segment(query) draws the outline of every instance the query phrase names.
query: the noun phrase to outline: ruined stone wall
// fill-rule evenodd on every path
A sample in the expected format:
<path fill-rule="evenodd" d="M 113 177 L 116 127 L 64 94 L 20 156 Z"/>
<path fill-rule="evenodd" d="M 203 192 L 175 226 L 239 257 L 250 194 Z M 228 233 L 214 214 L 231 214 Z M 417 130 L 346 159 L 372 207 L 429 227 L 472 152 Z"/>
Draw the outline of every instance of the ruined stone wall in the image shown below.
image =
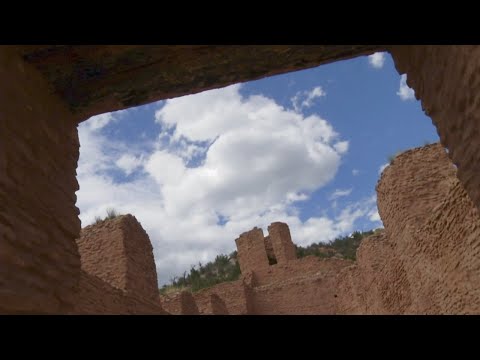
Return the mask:
<path fill-rule="evenodd" d="M 405 272 L 402 265 L 398 260 L 393 250 L 394 244 L 388 241 L 385 231 L 381 230 L 368 237 L 363 239 L 357 252 L 357 259 L 355 263 L 339 272 L 335 299 L 336 303 L 336 314 L 390 314 L 400 313 L 406 301 L 408 302 L 410 292 L 408 285 L 399 281 L 392 284 L 393 279 L 402 277 Z"/>
<path fill-rule="evenodd" d="M 363 240 L 358 252 L 356 265 L 343 271 L 340 276 L 337 298 L 337 313 L 395 314 L 480 314 L 480 264 L 478 260 L 480 253 L 480 217 L 477 209 L 456 177 L 451 163 L 446 160 L 445 152 L 440 145 L 431 145 L 426 147 L 409 151 L 397 157 L 392 165 L 385 170 L 377 187 L 379 211 L 386 227 L 385 234 Z M 417 193 L 417 201 L 395 204 L 404 192 Z M 420 214 L 410 217 L 407 222 L 399 220 L 405 214 Z M 425 168 L 415 176 L 420 167 Z M 395 188 L 397 195 L 392 195 Z"/>
<path fill-rule="evenodd" d="M 116 288 L 143 298 L 158 301 L 159 296 L 156 269 L 153 254 L 153 249 L 147 233 L 133 215 L 122 215 L 114 219 L 102 221 L 98 224 L 88 226 L 82 230 L 81 236 L 77 241 L 81 256 L 82 268 L 89 274 L 94 275 Z"/>
<path fill-rule="evenodd" d="M 438 131 L 442 144 L 449 149 L 449 156 L 458 167 L 457 176 L 465 189 L 476 206 L 480 207 L 480 144 L 478 139 L 480 131 L 480 114 L 478 107 L 480 80 L 480 47 L 476 45 L 447 45 L 435 46 L 417 45 L 415 46 L 395 46 L 390 48 L 398 73 L 407 73 L 407 84 L 414 89 L 416 98 L 421 100 L 423 109 L 427 115 L 431 117 Z"/>
<path fill-rule="evenodd" d="M 173 315 L 200 315 L 199 309 L 195 300 L 191 292 L 187 291 L 182 291 L 179 293 L 160 297 L 160 301 L 163 308 L 168 312 Z"/>
<path fill-rule="evenodd" d="M 241 280 L 219 284 L 210 288 L 199 291 L 193 294 L 199 313 L 203 315 L 222 314 L 236 315 L 287 314 L 333 314 L 335 310 L 335 304 L 334 297 L 336 293 L 337 276 L 340 270 L 351 265 L 353 261 L 338 259 L 321 259 L 311 256 L 282 264 L 272 265 L 268 269 L 258 270 L 243 275 Z M 165 309 L 172 313 L 181 314 L 179 297 L 177 295 L 162 303 Z"/>
<path fill-rule="evenodd" d="M 292 241 L 291 236 L 288 225 L 286 223 L 278 222 L 273 222 L 268 228 L 269 238 L 273 248 L 274 254 L 278 264 L 283 264 L 296 259 L 296 254 L 295 247 Z"/>
<path fill-rule="evenodd" d="M 254 286 L 260 286 L 282 281 L 291 277 L 302 276 L 312 276 L 319 272 L 330 271 L 331 267 L 336 268 L 336 263 L 350 262 L 346 260 L 334 259 L 323 259 L 313 256 L 308 256 L 303 258 L 302 258 L 282 264 L 277 264 L 269 266 L 268 268 L 257 270 L 253 273 L 254 281 Z"/>
<path fill-rule="evenodd" d="M 276 262 L 276 259 L 271 239 L 269 235 L 268 235 L 264 237 L 264 244 L 268 259 L 269 259 L 270 262 L 270 258 Z"/>
<path fill-rule="evenodd" d="M 128 294 L 112 286 L 95 276 L 82 271 L 74 309 L 71 314 L 152 314 L 163 315 L 167 314 L 158 301 L 152 301 L 132 294 Z"/>
<path fill-rule="evenodd" d="M 229 315 L 246 315 L 251 313 L 252 304 L 251 293 L 248 283 L 246 285 L 244 278 L 236 281 L 222 283 L 210 288 L 201 290 L 193 294 L 201 314 L 212 314 L 211 303 L 211 295 L 217 295 L 223 302 Z"/>
<path fill-rule="evenodd" d="M 404 229 L 407 224 L 415 228 L 422 226 L 433 210 L 447 195 L 451 179 L 455 178 L 455 169 L 442 146 L 438 143 L 407 151 L 397 156 L 393 161 L 393 165 L 388 166 L 383 172 L 377 186 L 377 200 L 379 213 L 389 237 L 396 237 L 403 233 Z"/>
<path fill-rule="evenodd" d="M 159 295 L 157 275 L 155 262 L 153 254 L 153 248 L 148 235 L 133 215 L 126 215 L 121 223 L 127 259 L 126 287 L 127 291 L 142 297 L 150 299 L 154 301 L 158 301 Z"/>
<path fill-rule="evenodd" d="M 97 277 L 115 288 L 126 291 L 127 287 L 127 259 L 125 247 L 123 239 L 123 231 L 120 224 L 122 220 L 119 216 L 117 219 L 106 220 L 97 224 L 91 225 L 86 227 L 81 230 L 81 235 L 77 242 L 81 257 L 81 268 L 87 273 Z"/>
<path fill-rule="evenodd" d="M 289 261 L 288 266 L 277 265 L 271 266 L 275 268 L 268 278 L 264 278 L 265 285 L 260 285 L 253 288 L 253 314 L 279 315 L 284 314 L 335 314 L 335 298 L 337 283 L 337 276 L 340 270 L 352 264 L 352 261 L 337 259 L 320 259 L 312 256 L 294 261 Z"/>
<path fill-rule="evenodd" d="M 263 229 L 255 228 L 247 232 L 241 234 L 240 237 L 235 240 L 238 252 L 238 260 L 242 274 L 246 274 L 250 271 L 258 269 L 268 268 L 269 264 L 265 247 L 264 242 Z"/>
<path fill-rule="evenodd" d="M 75 192 L 78 188 L 75 171 L 79 154 L 79 145 L 76 124 L 67 108 L 60 99 L 56 97 L 43 77 L 4 45 L 0 52 L 0 75 L 2 86 L 0 93 L 0 286 L 0 310 L 6 313 L 51 313 L 69 311 L 73 302 L 72 294 L 80 279 L 80 258 L 75 242 L 80 230 L 79 212 L 75 205 L 76 199 Z"/>

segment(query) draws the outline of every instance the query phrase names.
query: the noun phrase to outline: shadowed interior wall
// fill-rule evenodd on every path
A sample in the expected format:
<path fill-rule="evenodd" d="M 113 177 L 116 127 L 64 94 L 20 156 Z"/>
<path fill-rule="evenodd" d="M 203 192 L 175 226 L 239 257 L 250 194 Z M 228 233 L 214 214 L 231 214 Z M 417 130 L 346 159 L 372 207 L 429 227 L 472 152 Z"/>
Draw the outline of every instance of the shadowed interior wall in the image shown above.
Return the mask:
<path fill-rule="evenodd" d="M 79 154 L 79 146 L 76 123 L 65 103 L 55 95 L 43 76 L 6 46 L 0 53 L 0 75 L 2 86 L 0 93 L 0 306 L 0 312 L 63 313 L 72 309 L 72 296 L 80 277 L 80 258 L 75 241 L 80 231 L 79 212 L 75 205 L 76 199 L 75 192 L 78 188 L 75 171 Z"/>

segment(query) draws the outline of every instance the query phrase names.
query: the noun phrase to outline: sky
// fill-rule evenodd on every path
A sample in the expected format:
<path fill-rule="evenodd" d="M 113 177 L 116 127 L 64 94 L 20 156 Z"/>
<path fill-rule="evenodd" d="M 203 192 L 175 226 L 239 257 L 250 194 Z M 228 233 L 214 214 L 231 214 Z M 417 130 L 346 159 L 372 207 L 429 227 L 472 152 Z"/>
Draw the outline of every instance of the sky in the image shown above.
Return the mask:
<path fill-rule="evenodd" d="M 378 53 L 309 69 L 271 77 L 95 116 L 79 124 L 80 154 L 77 175 L 80 188 L 76 193 L 82 227 L 92 224 L 96 216 L 105 217 L 107 208 L 114 208 L 122 214 L 132 213 L 146 230 L 152 242 L 160 286 L 197 264 L 211 261 L 219 254 L 228 254 L 236 249 L 234 240 L 242 233 L 256 226 L 266 230 L 270 223 L 281 220 L 289 225 L 293 242 L 302 246 L 317 242 L 324 242 L 359 231 L 374 229 L 383 226 L 377 210 L 375 187 L 381 172 L 388 164 L 388 158 L 398 152 L 439 140 L 436 130 L 407 85 L 405 75 L 399 76 L 389 53 Z"/>

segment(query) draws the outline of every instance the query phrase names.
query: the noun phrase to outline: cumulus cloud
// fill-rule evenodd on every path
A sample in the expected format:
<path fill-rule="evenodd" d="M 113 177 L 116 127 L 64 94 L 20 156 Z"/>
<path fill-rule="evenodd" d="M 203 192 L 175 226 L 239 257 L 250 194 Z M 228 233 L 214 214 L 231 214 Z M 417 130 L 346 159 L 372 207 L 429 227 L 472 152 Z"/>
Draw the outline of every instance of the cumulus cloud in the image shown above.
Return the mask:
<path fill-rule="evenodd" d="M 295 96 L 291 98 L 291 101 L 296 112 L 300 112 L 304 108 L 308 108 L 312 106 L 314 99 L 326 96 L 326 92 L 322 88 L 321 86 L 318 86 L 309 91 L 301 91 L 297 92 Z"/>
<path fill-rule="evenodd" d="M 385 60 L 386 56 L 384 52 L 377 52 L 369 56 L 368 57 L 368 61 L 370 65 L 374 68 L 378 69 L 382 68 L 385 62 Z"/>
<path fill-rule="evenodd" d="M 92 126 L 89 120 L 79 126 L 81 148 L 78 175 L 80 186 L 77 196 L 83 227 L 94 221 L 95 216 L 103 216 L 108 207 L 113 207 L 122 213 L 133 213 L 148 233 L 153 245 L 159 280 L 163 283 L 197 263 L 212 260 L 217 254 L 232 252 L 235 248 L 234 239 L 241 233 L 256 226 L 266 229 L 271 222 L 282 221 L 289 223 L 294 241 L 300 245 L 329 240 L 343 233 L 354 230 L 354 224 L 361 217 L 367 218 L 375 205 L 368 201 L 347 205 L 337 216 L 331 217 L 318 215 L 302 221 L 295 203 L 309 200 L 311 193 L 331 181 L 337 172 L 343 154 L 349 146 L 326 120 L 317 115 L 306 116 L 296 111 L 286 109 L 271 99 L 261 95 L 243 97 L 240 84 L 165 101 L 155 113 L 155 121 L 161 125 L 156 143 L 149 149 L 139 148 L 130 143 L 109 140 L 105 130 L 115 119 L 102 126 Z M 119 182 L 114 173 L 119 170 L 133 177 Z"/>
<path fill-rule="evenodd" d="M 411 100 L 415 99 L 415 95 L 414 90 L 409 87 L 408 86 L 406 82 L 407 78 L 406 74 L 401 75 L 399 91 L 398 90 L 397 95 L 404 101 Z"/>
<path fill-rule="evenodd" d="M 131 154 L 122 154 L 122 155 L 115 163 L 118 167 L 124 171 L 126 175 L 129 175 L 137 168 L 142 165 L 142 159 Z"/>
<path fill-rule="evenodd" d="M 355 176 L 359 175 L 360 171 L 357 169 L 352 169 L 352 175 Z"/>

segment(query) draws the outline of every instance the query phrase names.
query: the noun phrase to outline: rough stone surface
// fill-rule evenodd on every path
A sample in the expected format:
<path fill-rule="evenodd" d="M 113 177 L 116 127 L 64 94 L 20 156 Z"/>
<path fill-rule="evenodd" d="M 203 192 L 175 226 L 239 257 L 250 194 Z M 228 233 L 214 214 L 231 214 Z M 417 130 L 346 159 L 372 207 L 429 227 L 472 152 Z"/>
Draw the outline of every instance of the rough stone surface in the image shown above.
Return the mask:
<path fill-rule="evenodd" d="M 88 226 L 82 230 L 81 235 L 77 242 L 81 257 L 83 270 L 92 275 L 96 276 L 116 288 L 153 301 L 158 301 L 159 297 L 157 277 L 152 245 L 147 234 L 135 217 L 131 215 L 123 215 L 113 219 L 104 221 L 95 225 Z"/>
<path fill-rule="evenodd" d="M 253 314 L 283 315 L 306 314 L 330 315 L 335 313 L 335 300 L 334 296 L 336 292 L 337 276 L 340 270 L 352 264 L 351 261 L 339 259 L 321 259 L 312 256 L 292 261 L 285 265 L 272 265 L 268 277 L 262 277 L 264 285 L 259 285 L 253 288 Z"/>
<path fill-rule="evenodd" d="M 241 234 L 239 238 L 235 240 L 238 251 L 238 259 L 242 273 L 246 273 L 255 269 L 268 268 L 269 264 L 264 242 L 263 229 L 255 228 L 247 232 Z"/>
<path fill-rule="evenodd" d="M 82 269 L 80 281 L 75 294 L 75 306 L 71 314 L 167 314 L 160 303 L 156 271 L 151 244 L 148 236 L 134 216 L 129 215 L 123 215 L 88 226 L 81 231 L 81 236 L 77 241 L 81 257 L 81 265 Z"/>
<path fill-rule="evenodd" d="M 2 83 L 0 94 L 0 311 L 6 313 L 53 313 L 71 310 L 73 292 L 80 279 L 80 258 L 75 241 L 80 231 L 79 211 L 75 205 L 76 199 L 75 192 L 78 188 L 75 171 L 79 154 L 79 145 L 75 120 L 61 99 L 51 93 L 49 85 L 39 72 L 6 47 L 0 48 L 0 76 Z"/>
<path fill-rule="evenodd" d="M 162 307 L 171 314 L 176 315 L 199 315 L 200 313 L 196 302 L 193 296 L 190 292 L 186 291 L 180 291 L 182 292 L 169 296 L 162 296 L 161 301 Z"/>
<path fill-rule="evenodd" d="M 72 111 L 80 115 L 80 120 L 84 120 L 92 115 L 139 105 L 158 100 L 189 94 L 282 73 L 316 66 L 333 61 L 346 59 L 361 55 L 368 55 L 386 47 L 375 45 L 279 45 L 230 46 L 200 45 L 191 46 L 133 45 L 35 45 L 14 47 L 26 61 L 39 69 L 55 90 L 68 104 Z"/>
<path fill-rule="evenodd" d="M 269 238 L 271 242 L 275 258 L 278 264 L 283 264 L 296 259 L 296 252 L 295 247 L 292 241 L 290 232 L 287 224 L 280 222 L 276 222 L 271 224 L 268 228 Z M 265 245 L 267 242 L 265 240 Z"/>
<path fill-rule="evenodd" d="M 76 295 L 75 307 L 71 314 L 115 314 L 119 315 L 124 314 L 138 314 L 164 315 L 168 314 L 161 306 L 159 302 L 132 294 L 127 293 L 114 287 L 95 276 L 87 273 L 82 270 L 79 286 L 79 290 Z"/>
<path fill-rule="evenodd" d="M 385 230 L 363 241 L 357 253 L 357 263 L 340 273 L 336 301 L 337 313 L 356 314 L 480 314 L 480 219 L 478 211 L 455 175 L 455 170 L 442 146 L 435 144 L 408 151 L 398 156 L 390 166 L 385 169 L 377 187 L 379 212 L 385 224 Z M 415 200 L 410 194 L 416 194 Z"/>
<path fill-rule="evenodd" d="M 246 315 L 252 313 L 252 293 L 249 285 L 243 279 L 231 282 L 222 283 L 210 288 L 199 291 L 193 294 L 199 309 L 199 312 L 204 315 L 209 315 L 214 314 L 211 303 L 211 296 L 214 295 L 218 296 L 223 302 L 229 315 Z"/>
<path fill-rule="evenodd" d="M 407 73 L 407 84 L 414 89 L 416 98 L 421 100 L 422 107 L 427 115 L 431 117 L 440 137 L 441 142 L 449 151 L 449 156 L 458 169 L 457 176 L 474 203 L 480 209 L 480 113 L 478 108 L 479 104 L 480 94 L 478 90 L 480 85 L 480 47 L 476 45 L 450 45 L 434 46 L 418 45 L 416 46 L 396 46 L 389 48 L 397 69 L 401 74 Z"/>
<path fill-rule="evenodd" d="M 210 307 L 212 315 L 228 315 L 228 310 L 226 306 L 224 301 L 216 294 L 211 294 L 210 297 Z"/>

